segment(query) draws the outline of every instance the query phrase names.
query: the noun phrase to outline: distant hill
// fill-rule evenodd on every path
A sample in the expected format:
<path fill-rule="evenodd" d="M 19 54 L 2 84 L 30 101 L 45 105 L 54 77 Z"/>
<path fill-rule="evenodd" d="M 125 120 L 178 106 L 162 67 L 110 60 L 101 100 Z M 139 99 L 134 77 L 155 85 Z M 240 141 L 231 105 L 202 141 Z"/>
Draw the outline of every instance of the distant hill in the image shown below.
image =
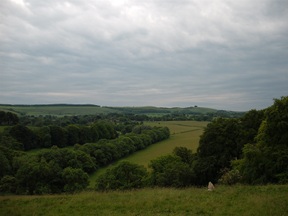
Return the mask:
<path fill-rule="evenodd" d="M 0 110 L 5 111 L 9 111 L 15 113 L 19 115 L 35 115 L 33 116 L 45 115 L 62 116 L 69 115 L 67 116 L 76 115 L 88 115 L 107 114 L 111 113 L 126 114 L 133 114 L 155 116 L 160 116 L 172 114 L 174 115 L 177 114 L 198 115 L 196 114 L 202 115 L 216 113 L 226 113 L 230 115 L 233 114 L 239 115 L 239 112 L 220 110 L 202 107 L 188 107 L 184 108 L 176 107 L 171 108 L 161 107 L 148 106 L 138 107 L 116 107 L 102 106 L 90 104 L 61 104 L 29 105 L 20 105 L 0 104 Z"/>

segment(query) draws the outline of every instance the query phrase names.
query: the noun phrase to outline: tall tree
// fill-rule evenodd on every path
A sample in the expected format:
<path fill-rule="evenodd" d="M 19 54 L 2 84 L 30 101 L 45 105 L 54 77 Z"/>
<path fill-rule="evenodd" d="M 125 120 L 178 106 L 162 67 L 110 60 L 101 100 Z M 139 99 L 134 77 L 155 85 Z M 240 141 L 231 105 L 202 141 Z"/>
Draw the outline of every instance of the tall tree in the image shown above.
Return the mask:
<path fill-rule="evenodd" d="M 220 175 L 220 171 L 225 168 L 229 168 L 232 160 L 241 156 L 243 144 L 239 141 L 241 138 L 241 128 L 240 121 L 236 119 L 228 119 L 218 118 L 207 125 L 202 136 L 200 137 L 199 146 L 197 150 L 198 159 L 197 163 L 199 164 L 195 166 L 195 172 L 202 174 L 203 182 L 200 184 L 206 184 L 210 181 L 216 182 Z M 207 176 L 206 180 L 203 176 Z"/>
<path fill-rule="evenodd" d="M 288 109 L 288 97 L 283 97 L 280 99 L 275 99 L 273 105 L 266 109 L 264 116 L 266 117 L 262 122 L 256 138 L 257 144 L 252 145 L 250 144 L 246 145 L 243 150 L 244 154 L 244 158 L 240 162 L 239 168 L 243 176 L 243 180 L 248 183 L 275 183 L 279 182 L 284 183 L 288 182 Z"/>
<path fill-rule="evenodd" d="M 18 141 L 22 143 L 24 147 L 25 150 L 33 149 L 33 148 L 37 147 L 38 141 L 37 137 L 34 132 L 27 127 L 22 125 L 15 125 L 17 126 L 13 126 L 10 130 L 10 135 Z"/>

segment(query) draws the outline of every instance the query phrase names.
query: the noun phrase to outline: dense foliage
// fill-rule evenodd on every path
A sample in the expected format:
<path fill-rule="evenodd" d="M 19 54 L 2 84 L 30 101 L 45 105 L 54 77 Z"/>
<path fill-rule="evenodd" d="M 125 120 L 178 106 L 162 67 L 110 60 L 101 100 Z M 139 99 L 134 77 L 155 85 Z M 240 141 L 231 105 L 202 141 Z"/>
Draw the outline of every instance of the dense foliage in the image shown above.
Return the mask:
<path fill-rule="evenodd" d="M 17 125 L 12 127 L 2 135 L 0 145 L 0 192 L 5 193 L 32 194 L 42 194 L 81 191 L 88 186 L 88 175 L 95 171 L 99 168 L 139 150 L 143 149 L 152 144 L 167 138 L 171 135 L 168 128 L 140 126 L 134 127 L 134 132 L 129 133 L 116 137 L 116 132 L 114 124 L 101 121 L 89 126 L 80 126 L 71 125 L 64 128 L 57 126 L 41 127 L 36 130 L 32 130 L 25 126 Z M 22 145 L 26 151 L 28 146 L 39 147 L 46 147 L 46 149 L 38 150 L 34 153 L 27 153 L 18 147 Z M 36 146 L 40 143 L 44 146 Z M 8 143 L 9 138 L 12 143 Z M 74 146 L 68 148 L 67 145 Z M 12 144 L 16 144 L 17 148 Z"/>
<path fill-rule="evenodd" d="M 122 161 L 116 166 L 108 170 L 98 178 L 97 182 L 96 189 L 101 191 L 108 190 L 114 190 L 118 189 L 122 190 L 138 188 L 141 188 L 145 186 L 145 181 L 148 174 L 147 170 L 142 166 L 128 162 L 129 161 Z"/>
<path fill-rule="evenodd" d="M 255 143 L 248 143 L 243 149 L 243 158 L 236 163 L 234 167 L 235 170 L 239 170 L 243 178 L 242 180 L 245 182 L 254 184 L 258 183 L 288 183 L 288 108 L 288 97 L 283 97 L 280 99 L 275 99 L 274 104 L 265 110 L 265 118 L 262 122 L 255 138 Z"/>
<path fill-rule="evenodd" d="M 2 143 L 9 139 L 13 139 L 17 141 L 22 144 L 24 150 L 29 150 L 37 148 L 48 148 L 53 146 L 64 147 L 68 146 L 72 146 L 76 144 L 83 144 L 89 142 L 96 142 L 101 139 L 115 139 L 118 135 L 113 125 L 111 122 L 103 121 L 99 121 L 88 126 L 84 125 L 77 125 L 71 124 L 65 127 L 55 126 L 57 125 L 51 125 L 39 127 L 32 127 L 32 128 L 19 124 L 5 129 L 0 138 Z"/>
<path fill-rule="evenodd" d="M 0 111 L 0 125 L 14 125 L 18 123 L 19 123 L 19 119 L 17 115 L 14 113 L 10 112 Z"/>
<path fill-rule="evenodd" d="M 201 137 L 197 153 L 196 155 L 197 159 L 193 168 L 194 173 L 197 177 L 196 184 L 203 185 L 210 181 L 231 184 L 238 182 L 253 184 L 284 183 L 288 183 L 288 97 L 283 97 L 280 99 L 275 99 L 274 104 L 264 110 L 252 110 L 246 113 L 243 117 L 236 119 L 224 119 L 222 118 L 216 119 L 209 124 Z"/>
<path fill-rule="evenodd" d="M 209 124 L 201 138 L 197 154 L 198 159 L 194 169 L 195 173 L 199 178 L 198 184 L 205 184 L 209 181 L 217 182 L 220 178 L 220 182 L 230 184 L 240 182 L 251 184 L 284 183 L 288 183 L 288 97 L 283 97 L 280 99 L 275 99 L 274 104 L 266 109 L 258 111 L 254 110 L 249 111 L 242 118 L 236 119 L 217 119 Z"/>

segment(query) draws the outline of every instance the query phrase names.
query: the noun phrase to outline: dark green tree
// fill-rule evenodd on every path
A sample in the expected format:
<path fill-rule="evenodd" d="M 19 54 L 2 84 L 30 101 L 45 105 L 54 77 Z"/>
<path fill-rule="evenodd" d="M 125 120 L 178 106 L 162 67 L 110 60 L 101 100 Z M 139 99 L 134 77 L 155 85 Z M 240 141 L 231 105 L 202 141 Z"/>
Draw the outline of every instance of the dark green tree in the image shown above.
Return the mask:
<path fill-rule="evenodd" d="M 128 162 L 129 161 L 123 161 L 113 168 L 109 169 L 97 179 L 96 189 L 99 190 L 118 190 L 116 189 L 123 190 L 139 188 L 143 187 L 145 184 L 145 180 L 148 174 L 146 169 L 142 166 Z"/>
<path fill-rule="evenodd" d="M 258 132 L 259 128 L 261 124 L 264 119 L 264 110 L 250 110 L 250 111 L 246 113 L 243 117 L 240 118 L 240 123 L 242 128 L 241 132 L 241 136 L 239 140 L 243 145 L 249 143 L 256 143 L 256 139 L 255 138 Z"/>
<path fill-rule="evenodd" d="M 38 141 L 38 139 L 34 132 L 27 127 L 22 125 L 18 125 L 11 127 L 10 131 L 10 135 L 14 138 L 19 142 L 23 144 L 24 148 L 24 150 L 29 150 L 37 147 Z"/>
<path fill-rule="evenodd" d="M 19 119 L 17 115 L 11 112 L 8 112 L 0 111 L 0 125 L 15 125 L 19 123 Z"/>
<path fill-rule="evenodd" d="M 192 152 L 193 151 L 185 147 L 175 147 L 173 151 L 173 154 L 181 158 L 182 161 L 187 164 L 191 166 L 192 166 L 192 163 L 195 158 L 195 157 Z"/>
<path fill-rule="evenodd" d="M 280 99 L 275 99 L 274 104 L 265 110 L 264 118 L 258 131 L 256 138 L 257 144 L 247 144 L 243 149 L 244 156 L 242 160 L 241 159 L 238 166 L 244 182 L 253 184 L 278 183 L 287 183 L 288 181 L 288 107 L 288 97 L 283 97 Z"/>
<path fill-rule="evenodd" d="M 64 191 L 67 192 L 75 192 L 80 191 L 84 189 L 88 186 L 89 182 L 88 180 L 89 178 L 88 174 L 86 173 L 81 169 L 77 169 L 70 167 L 68 167 L 64 169 L 62 173 L 62 177 L 65 185 L 64 186 Z"/>
<path fill-rule="evenodd" d="M 152 170 L 149 179 L 149 181 L 152 186 L 169 187 L 183 187 L 187 186 L 191 184 L 192 176 L 193 176 L 192 171 L 188 164 L 184 163 L 181 159 L 180 157 L 173 155 L 169 155 L 165 156 L 162 156 L 150 162 L 149 166 Z"/>
<path fill-rule="evenodd" d="M 205 185 L 210 181 L 216 182 L 219 178 L 221 174 L 220 171 L 226 168 L 230 168 L 231 164 L 231 160 L 241 157 L 242 153 L 243 144 L 240 142 L 241 138 L 241 125 L 239 120 L 235 119 L 228 119 L 218 118 L 207 125 L 202 136 L 200 137 L 199 146 L 197 150 L 197 155 L 198 159 L 194 168 L 196 174 L 202 176 L 197 180 L 203 179 L 197 183 Z"/>
<path fill-rule="evenodd" d="M 59 147 L 63 147 L 67 146 L 67 131 L 62 128 L 63 127 L 55 126 L 49 126 L 50 130 L 51 139 L 51 143 L 52 147 L 54 145 Z"/>
<path fill-rule="evenodd" d="M 0 146 L 1 146 L 5 147 L 9 149 L 20 150 L 24 150 L 23 144 L 8 134 L 2 134 L 4 135 L 0 136 Z"/>
<path fill-rule="evenodd" d="M 79 129 L 79 144 L 84 144 L 90 142 L 92 142 L 92 132 L 90 128 L 91 127 L 85 126 L 80 126 Z"/>
<path fill-rule="evenodd" d="M 37 135 L 39 144 L 38 147 L 41 147 L 48 148 L 52 146 L 51 140 L 50 127 L 46 126 L 42 126 L 44 127 L 40 127 L 34 130 L 34 133 Z"/>
<path fill-rule="evenodd" d="M 17 187 L 16 178 L 14 176 L 6 175 L 0 180 L 0 193 L 16 193 Z"/>
<path fill-rule="evenodd" d="M 9 161 L 6 156 L 4 152 L 0 149 L 0 179 L 5 175 L 6 175 L 10 174 L 11 170 L 10 162 Z"/>
<path fill-rule="evenodd" d="M 80 131 L 79 127 L 78 127 L 75 125 L 69 125 L 65 128 L 67 132 L 67 144 L 68 146 L 72 146 L 78 143 L 79 143 L 79 137 Z"/>
<path fill-rule="evenodd" d="M 38 161 L 36 157 L 32 157 L 26 156 L 21 159 L 21 165 L 16 174 L 17 186 L 18 186 L 17 191 L 18 193 L 25 194 L 41 194 L 50 193 L 51 191 L 50 186 L 53 170 L 45 160 Z"/>

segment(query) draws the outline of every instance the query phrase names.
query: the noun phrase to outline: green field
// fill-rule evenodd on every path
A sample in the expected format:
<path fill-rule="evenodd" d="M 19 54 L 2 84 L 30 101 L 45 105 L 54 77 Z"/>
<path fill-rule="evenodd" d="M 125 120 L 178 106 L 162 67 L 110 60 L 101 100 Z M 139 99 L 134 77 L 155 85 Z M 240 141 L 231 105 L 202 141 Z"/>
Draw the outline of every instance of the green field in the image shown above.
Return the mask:
<path fill-rule="evenodd" d="M 33 105 L 29 106 L 27 105 L 19 106 L 21 105 L 15 106 L 10 106 L 0 105 L 0 110 L 13 112 L 17 114 L 26 115 L 32 115 L 36 116 L 43 115 L 52 115 L 56 116 L 73 115 L 88 115 L 101 114 L 105 114 L 113 112 L 113 113 L 117 113 L 117 111 L 108 108 L 91 105 L 68 105 L 70 106 L 64 105 Z"/>
<path fill-rule="evenodd" d="M 34 105 L 6 105 L 0 104 L 0 111 L 12 112 L 16 114 L 23 115 L 32 115 L 36 116 L 43 115 L 63 116 L 80 115 L 95 115 L 99 114 L 120 113 L 125 113 L 140 114 L 152 116 L 160 116 L 174 113 L 191 114 L 201 114 L 214 113 L 218 111 L 210 108 L 200 107 L 195 107 L 181 108 L 177 107 L 173 108 L 153 107 L 109 107 L 93 105 L 78 105 L 68 104 Z"/>
<path fill-rule="evenodd" d="M 100 215 L 118 216 L 121 215 L 142 215 L 146 216 L 163 215 L 180 216 L 187 215 L 207 215 L 224 216 L 236 215 L 273 216 L 288 216 L 288 185 L 247 186 L 240 186 L 216 186 L 215 191 L 210 192 L 205 188 L 192 188 L 180 189 L 158 188 L 154 189 L 148 188 L 139 190 L 119 192 L 119 191 L 101 193 L 99 192 L 84 192 L 79 194 L 69 195 L 22 196 L 0 196 L 0 215 L 19 216 L 38 215 L 56 216 Z"/>
<path fill-rule="evenodd" d="M 138 164 L 147 167 L 149 162 L 153 159 L 163 155 L 171 154 L 174 148 L 181 146 L 186 147 L 190 149 L 195 152 L 198 146 L 200 136 L 203 132 L 204 127 L 209 123 L 207 122 L 185 121 L 169 121 L 165 122 L 150 122 L 144 123 L 151 126 L 156 126 L 169 127 L 171 135 L 169 139 L 163 141 L 148 147 L 147 149 L 135 153 L 124 159 Z"/>
<path fill-rule="evenodd" d="M 171 154 L 174 148 L 181 146 L 186 147 L 190 149 L 195 153 L 199 143 L 200 136 L 203 132 L 204 128 L 209 122 L 185 121 L 162 121 L 160 122 L 145 122 L 145 124 L 152 126 L 163 126 L 161 127 L 167 126 L 170 130 L 171 135 L 169 139 L 163 141 L 152 145 L 145 149 L 135 153 L 123 159 L 114 164 L 115 166 L 119 162 L 125 160 L 147 167 L 150 161 L 160 156 L 164 155 Z M 90 177 L 90 186 L 92 189 L 95 185 L 95 182 L 98 176 L 105 171 L 105 170 L 114 165 L 110 165 L 110 166 L 100 169 L 92 175 Z"/>

